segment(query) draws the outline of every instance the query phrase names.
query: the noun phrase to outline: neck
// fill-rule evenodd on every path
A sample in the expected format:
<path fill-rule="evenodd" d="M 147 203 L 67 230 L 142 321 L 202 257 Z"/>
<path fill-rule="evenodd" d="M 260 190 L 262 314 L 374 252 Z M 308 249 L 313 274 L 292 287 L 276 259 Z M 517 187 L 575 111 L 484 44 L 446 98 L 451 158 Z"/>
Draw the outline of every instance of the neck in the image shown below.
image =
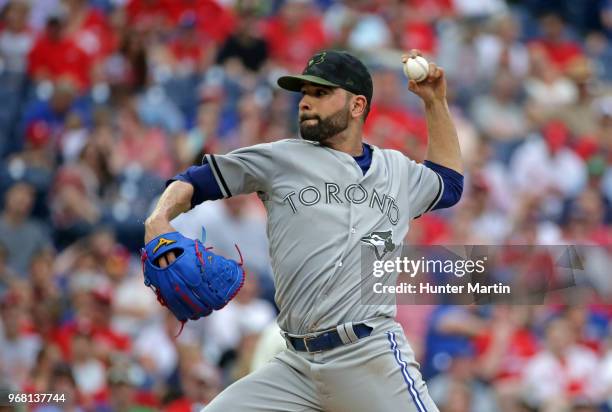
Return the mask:
<path fill-rule="evenodd" d="M 351 130 L 351 127 L 350 127 L 342 132 L 322 142 L 321 145 L 328 147 L 332 149 L 346 153 L 354 157 L 359 156 L 363 154 L 363 149 L 361 135 L 361 130 Z"/>

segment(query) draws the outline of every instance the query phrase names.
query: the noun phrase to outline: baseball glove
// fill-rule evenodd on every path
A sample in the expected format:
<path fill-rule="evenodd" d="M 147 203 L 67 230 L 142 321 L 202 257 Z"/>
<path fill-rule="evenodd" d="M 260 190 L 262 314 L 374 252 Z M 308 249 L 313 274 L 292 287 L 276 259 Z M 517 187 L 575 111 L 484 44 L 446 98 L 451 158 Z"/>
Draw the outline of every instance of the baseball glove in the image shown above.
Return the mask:
<path fill-rule="evenodd" d="M 141 254 L 145 285 L 153 289 L 159 302 L 170 310 L 182 324 L 190 319 L 194 320 L 211 314 L 213 310 L 219 310 L 234 298 L 244 283 L 245 273 L 241 254 L 237 247 L 240 258 L 240 263 L 209 252 L 211 248 L 205 248 L 200 241 L 187 238 L 177 232 L 171 232 L 159 236 L 152 240 L 142 249 Z M 157 266 L 157 259 L 172 250 L 176 256 L 176 260 L 165 268 Z"/>

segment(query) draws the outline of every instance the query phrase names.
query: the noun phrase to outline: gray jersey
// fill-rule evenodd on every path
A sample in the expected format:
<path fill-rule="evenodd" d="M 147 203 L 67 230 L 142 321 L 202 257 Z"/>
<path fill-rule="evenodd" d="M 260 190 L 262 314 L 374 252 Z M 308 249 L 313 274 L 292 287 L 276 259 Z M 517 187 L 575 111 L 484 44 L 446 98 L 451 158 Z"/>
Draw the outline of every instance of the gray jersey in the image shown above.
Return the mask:
<path fill-rule="evenodd" d="M 267 230 L 276 288 L 276 300 L 280 310 L 278 322 L 282 329 L 293 334 L 302 334 L 329 328 L 345 322 L 355 322 L 379 316 L 395 316 L 395 305 L 362 305 L 361 300 L 361 247 L 374 238 L 393 248 L 404 239 L 412 219 L 433 208 L 443 193 L 443 182 L 439 175 L 430 169 L 409 159 L 399 152 L 372 146 L 372 162 L 365 176 L 351 155 L 309 141 L 290 139 L 240 149 L 225 155 L 207 155 L 206 157 L 224 197 L 257 192 L 267 210 L 268 218 Z"/>

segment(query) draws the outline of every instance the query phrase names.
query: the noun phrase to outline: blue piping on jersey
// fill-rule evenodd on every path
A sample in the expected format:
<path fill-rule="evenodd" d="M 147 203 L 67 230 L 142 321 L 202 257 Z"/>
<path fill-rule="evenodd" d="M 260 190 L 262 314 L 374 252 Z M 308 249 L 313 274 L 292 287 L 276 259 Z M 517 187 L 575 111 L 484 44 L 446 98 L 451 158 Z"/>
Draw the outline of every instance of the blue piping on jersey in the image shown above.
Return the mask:
<path fill-rule="evenodd" d="M 402 358 L 393 332 L 388 331 L 387 334 L 396 363 L 400 366 L 401 372 L 405 382 L 408 387 L 408 391 L 414 402 L 417 406 L 418 412 L 427 412 L 427 411 L 420 397 L 418 392 L 415 387 L 415 383 L 408 371 L 408 365 Z"/>

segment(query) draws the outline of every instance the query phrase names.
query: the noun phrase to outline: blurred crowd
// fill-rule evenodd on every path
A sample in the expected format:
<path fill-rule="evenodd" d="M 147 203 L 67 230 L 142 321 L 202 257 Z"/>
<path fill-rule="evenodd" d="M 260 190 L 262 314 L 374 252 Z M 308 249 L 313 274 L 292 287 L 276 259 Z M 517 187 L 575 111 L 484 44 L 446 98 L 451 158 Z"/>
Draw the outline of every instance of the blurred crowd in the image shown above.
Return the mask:
<path fill-rule="evenodd" d="M 612 0 L 0 0 L 0 331 L 0 387 L 35 393 L 56 391 L 67 394 L 67 403 L 29 406 L 35 411 L 192 411 L 206 404 L 224 387 L 254 369 L 278 345 L 264 213 L 257 197 L 243 196 L 199 206 L 177 220 L 176 226 L 188 236 L 199 237 L 201 225 L 207 228 L 207 243 L 227 256 L 235 256 L 234 243 L 240 244 L 251 276 L 233 304 L 207 319 L 189 323 L 177 339 L 178 325 L 143 284 L 138 249 L 142 246 L 143 222 L 169 177 L 202 159 L 203 153 L 224 153 L 243 146 L 296 136 L 297 96 L 276 88 L 277 76 L 301 70 L 312 53 L 328 47 L 351 50 L 370 67 L 374 81 L 374 103 L 365 127 L 366 142 L 400 151 L 421 162 L 427 145 L 427 130 L 420 101 L 409 93 L 401 69 L 401 54 L 415 47 L 445 69 L 449 84 L 449 103 L 457 125 L 466 167 L 466 185 L 461 203 L 452 209 L 429 214 L 415 221 L 406 241 L 416 244 L 587 244 L 609 251 L 612 235 Z M 558 305 L 510 307 L 399 306 L 399 317 L 417 353 L 432 394 L 443 412 L 596 411 L 612 409 L 612 310 L 601 300 Z M 609 253 L 600 264 L 609 268 Z"/>

